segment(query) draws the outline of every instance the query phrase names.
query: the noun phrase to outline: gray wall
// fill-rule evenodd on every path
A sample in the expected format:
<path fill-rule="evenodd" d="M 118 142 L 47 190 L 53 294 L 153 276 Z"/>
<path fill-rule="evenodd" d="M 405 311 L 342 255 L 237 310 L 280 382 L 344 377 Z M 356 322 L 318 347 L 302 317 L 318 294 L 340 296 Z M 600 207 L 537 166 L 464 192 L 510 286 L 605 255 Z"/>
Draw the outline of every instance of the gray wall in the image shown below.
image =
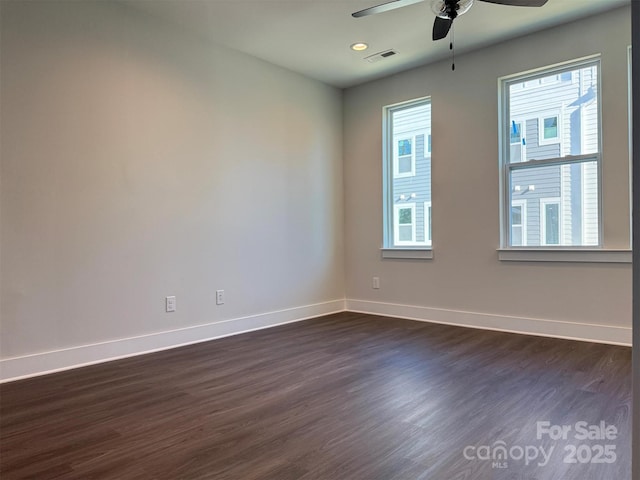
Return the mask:
<path fill-rule="evenodd" d="M 629 327 L 631 323 L 631 266 L 627 264 L 595 264 L 499 262 L 496 250 L 499 246 L 498 131 L 497 78 L 597 53 L 602 54 L 604 244 L 606 248 L 629 248 L 629 179 L 627 69 L 627 47 L 630 43 L 630 9 L 622 8 L 591 18 L 510 41 L 457 57 L 455 73 L 451 71 L 449 61 L 415 69 L 346 90 L 344 103 L 345 139 L 345 190 L 346 282 L 347 298 L 393 304 L 421 306 L 461 311 Z M 430 261 L 381 259 L 380 249 L 382 242 L 381 111 L 384 106 L 424 96 L 432 97 L 432 220 L 434 259 Z M 381 277 L 381 290 L 372 290 L 370 279 L 375 275 Z"/>
<path fill-rule="evenodd" d="M 237 52 L 219 48 L 113 2 L 2 2 L 1 42 L 1 356 L 5 358 L 130 337 L 343 298 L 342 116 L 340 91 Z M 164 313 L 164 296 L 177 295 L 177 313 Z M 216 308 L 214 290 L 226 289 L 226 305 Z"/>

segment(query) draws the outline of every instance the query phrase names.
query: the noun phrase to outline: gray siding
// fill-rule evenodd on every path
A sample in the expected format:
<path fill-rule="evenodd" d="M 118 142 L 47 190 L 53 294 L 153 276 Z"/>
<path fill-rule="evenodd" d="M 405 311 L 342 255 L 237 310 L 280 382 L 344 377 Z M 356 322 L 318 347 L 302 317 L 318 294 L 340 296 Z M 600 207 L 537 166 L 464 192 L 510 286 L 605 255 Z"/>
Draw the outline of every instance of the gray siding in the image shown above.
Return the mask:
<path fill-rule="evenodd" d="M 549 77 L 545 81 L 535 80 L 510 86 L 510 112 L 511 120 L 524 124 L 525 161 L 553 158 L 569 155 L 578 155 L 598 152 L 598 139 L 597 68 L 584 68 L 577 71 L 562 74 L 556 81 Z M 598 169 L 595 161 L 590 163 L 545 167 L 513 171 L 511 181 L 511 199 L 516 200 L 526 200 L 527 245 L 541 245 L 541 223 L 540 200 L 547 198 L 560 198 L 561 243 L 567 245 L 575 244 L 594 245 L 598 243 Z M 558 129 L 559 139 L 555 142 L 541 142 L 540 119 L 556 114 L 559 115 Z"/>
<path fill-rule="evenodd" d="M 425 155 L 425 135 L 421 134 L 416 137 L 416 175 L 408 177 L 395 178 L 393 183 L 395 204 L 410 203 L 416 203 L 416 239 L 419 243 L 424 241 L 425 221 L 424 202 L 431 202 L 431 157 Z M 399 200 L 400 195 L 405 195 L 408 200 Z M 411 194 L 415 194 L 415 198 L 410 198 Z"/>
<path fill-rule="evenodd" d="M 560 176 L 561 167 L 556 165 L 525 170 L 520 170 L 513 172 L 511 182 L 512 200 L 526 200 L 527 240 L 527 245 L 534 246 L 541 244 L 541 233 L 540 222 L 541 218 L 540 207 L 540 199 L 560 197 Z M 520 186 L 520 191 L 515 191 L 516 186 Z M 533 185 L 533 190 L 528 189 Z"/>
<path fill-rule="evenodd" d="M 431 131 L 431 105 L 423 106 L 395 112 L 393 118 L 393 134 L 394 140 L 399 136 L 415 136 L 415 176 L 393 178 L 393 201 L 394 205 L 415 204 L 416 220 L 416 242 L 425 242 L 426 227 L 425 222 L 426 214 L 424 206 L 424 202 L 431 202 L 431 157 L 427 147 L 428 137 Z M 400 199 L 401 194 L 405 196 L 405 200 Z M 416 196 L 411 198 L 412 193 Z"/>

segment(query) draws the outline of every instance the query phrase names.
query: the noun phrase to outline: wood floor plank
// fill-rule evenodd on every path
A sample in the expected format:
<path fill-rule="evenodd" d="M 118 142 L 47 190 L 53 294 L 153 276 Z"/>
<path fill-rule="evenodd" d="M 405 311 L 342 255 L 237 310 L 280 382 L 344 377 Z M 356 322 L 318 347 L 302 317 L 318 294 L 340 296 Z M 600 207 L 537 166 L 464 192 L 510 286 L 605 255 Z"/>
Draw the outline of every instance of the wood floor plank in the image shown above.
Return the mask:
<path fill-rule="evenodd" d="M 0 385 L 0 479 L 176 479 L 427 480 L 631 480 L 631 352 L 629 348 L 477 330 L 352 313 L 344 313 L 180 348 Z M 617 460 L 610 464 L 564 464 L 566 447 L 576 440 L 536 439 L 537 421 L 573 426 L 578 421 L 613 424 L 620 432 L 614 442 Z M 510 459 L 507 468 L 498 468 L 489 461 L 464 458 L 466 446 L 494 445 L 499 440 L 510 446 L 541 446 L 556 449 L 545 467 Z M 605 442 L 592 439 L 584 443 L 591 447 Z"/>

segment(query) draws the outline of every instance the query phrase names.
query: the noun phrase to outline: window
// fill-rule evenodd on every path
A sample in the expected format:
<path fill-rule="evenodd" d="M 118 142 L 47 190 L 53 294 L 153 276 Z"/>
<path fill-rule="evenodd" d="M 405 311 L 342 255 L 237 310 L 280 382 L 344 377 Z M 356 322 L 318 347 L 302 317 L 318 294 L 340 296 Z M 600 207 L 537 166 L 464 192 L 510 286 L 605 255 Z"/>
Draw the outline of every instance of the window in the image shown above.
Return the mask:
<path fill-rule="evenodd" d="M 519 162 L 524 161 L 526 154 L 525 150 L 526 142 L 524 135 L 524 127 L 525 123 L 521 120 L 511 120 L 510 137 L 510 158 L 512 162 Z"/>
<path fill-rule="evenodd" d="M 559 245 L 561 236 L 560 233 L 561 226 L 560 219 L 560 198 L 553 198 L 551 199 L 540 199 L 541 229 L 541 233 L 542 245 L 548 246 Z"/>
<path fill-rule="evenodd" d="M 416 231 L 415 208 L 415 203 L 409 204 L 396 204 L 394 208 L 395 225 L 394 232 L 394 243 L 397 245 L 414 245 L 416 241 Z"/>
<path fill-rule="evenodd" d="M 430 220 L 431 198 L 431 109 L 430 100 L 426 98 L 386 107 L 384 111 L 384 141 L 385 145 L 384 156 L 384 248 L 389 249 L 427 249 L 431 244 L 431 231 Z"/>
<path fill-rule="evenodd" d="M 600 121 L 600 65 L 598 57 L 527 73 L 514 75 L 500 79 L 501 124 L 500 133 L 502 222 L 501 227 L 502 247 L 543 247 L 547 246 L 568 247 L 601 246 L 600 179 L 601 152 Z"/>
<path fill-rule="evenodd" d="M 415 141 L 415 137 L 397 137 L 395 141 L 394 173 L 394 177 L 397 178 L 415 175 L 415 151 L 414 147 Z"/>
<path fill-rule="evenodd" d="M 560 139 L 559 127 L 560 123 L 558 115 L 539 116 L 539 144 L 543 145 L 561 142 Z"/>
<path fill-rule="evenodd" d="M 511 208 L 511 232 L 512 246 L 527 246 L 527 231 L 526 227 L 527 223 L 526 219 L 527 213 L 526 209 L 527 207 L 527 200 L 513 200 Z"/>

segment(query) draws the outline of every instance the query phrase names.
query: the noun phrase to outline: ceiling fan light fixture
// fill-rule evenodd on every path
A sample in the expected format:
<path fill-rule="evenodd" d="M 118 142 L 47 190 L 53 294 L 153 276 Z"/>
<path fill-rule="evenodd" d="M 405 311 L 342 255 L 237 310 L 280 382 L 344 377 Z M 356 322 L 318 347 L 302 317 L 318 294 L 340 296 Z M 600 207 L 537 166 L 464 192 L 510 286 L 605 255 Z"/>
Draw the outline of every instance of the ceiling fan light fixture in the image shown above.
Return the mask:
<path fill-rule="evenodd" d="M 445 19 L 452 19 L 465 13 L 470 9 L 474 2 L 474 0 L 458 0 L 457 2 L 454 0 L 434 0 L 431 4 L 432 11 L 439 17 Z M 452 15 L 449 13 L 451 6 L 455 6 L 456 14 Z"/>

